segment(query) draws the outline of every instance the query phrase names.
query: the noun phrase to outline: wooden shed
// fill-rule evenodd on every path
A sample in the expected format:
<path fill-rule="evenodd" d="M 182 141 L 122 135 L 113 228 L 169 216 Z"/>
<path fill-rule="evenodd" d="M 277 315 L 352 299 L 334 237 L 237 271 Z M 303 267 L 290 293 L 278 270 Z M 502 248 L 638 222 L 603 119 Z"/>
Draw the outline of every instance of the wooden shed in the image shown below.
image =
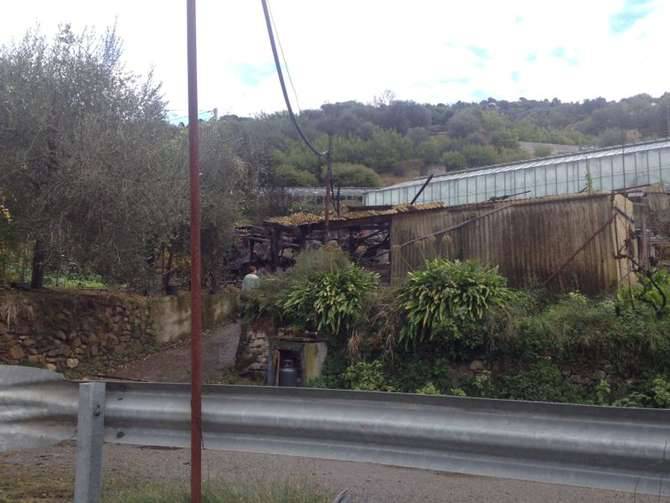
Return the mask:
<path fill-rule="evenodd" d="M 465 260 L 474 259 L 487 264 L 497 266 L 513 287 L 533 287 L 540 286 L 563 291 L 575 289 L 589 294 L 614 289 L 623 284 L 635 281 L 632 264 L 636 256 L 632 202 L 622 195 L 599 193 L 516 201 L 505 201 L 450 207 L 428 213 L 401 213 L 393 216 L 391 227 L 391 283 L 401 283 L 410 271 L 420 268 L 426 260 L 436 257 Z"/>
<path fill-rule="evenodd" d="M 549 197 L 526 200 L 508 200 L 447 207 L 440 203 L 395 206 L 363 207 L 332 217 L 327 230 L 322 215 L 297 214 L 269 219 L 263 227 L 247 227 L 240 229 L 240 235 L 249 245 L 249 261 L 273 269 L 291 265 L 292 258 L 298 250 L 335 240 L 342 249 L 348 251 L 354 261 L 380 273 L 383 280 L 397 285 L 406 279 L 407 273 L 422 267 L 426 260 L 438 257 L 463 260 L 473 259 L 497 267 L 513 287 L 541 287 L 561 291 L 580 290 L 586 293 L 596 293 L 636 282 L 633 270 L 638 255 L 631 200 L 620 194 L 599 193 Z M 257 258 L 260 248 L 267 250 L 266 257 Z"/>

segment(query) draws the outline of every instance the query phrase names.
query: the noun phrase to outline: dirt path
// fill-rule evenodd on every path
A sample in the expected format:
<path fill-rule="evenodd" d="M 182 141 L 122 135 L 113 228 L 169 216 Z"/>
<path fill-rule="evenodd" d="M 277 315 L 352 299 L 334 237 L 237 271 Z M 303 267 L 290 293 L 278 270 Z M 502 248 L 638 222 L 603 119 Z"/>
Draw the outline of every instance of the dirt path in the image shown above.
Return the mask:
<path fill-rule="evenodd" d="M 344 488 L 350 489 L 356 503 L 407 503 L 412 502 L 435 503 L 473 503 L 478 502 L 519 503 L 668 503 L 670 498 L 538 483 L 417 470 L 363 463 L 353 463 L 296 457 L 205 450 L 203 454 L 203 477 L 208 480 L 224 483 L 249 485 L 285 481 L 319 487 L 332 495 Z M 64 502 L 72 499 L 73 468 L 76 450 L 71 443 L 47 449 L 19 451 L 0 455 L 0 502 Z M 175 482 L 185 484 L 188 479 L 190 452 L 185 449 L 162 449 L 109 445 L 104 446 L 104 486 L 107 494 L 150 482 L 161 485 Z"/>
<path fill-rule="evenodd" d="M 191 364 L 190 345 L 189 341 L 185 341 L 177 346 L 154 353 L 118 368 L 110 373 L 110 377 L 121 379 L 142 380 L 158 382 L 189 382 Z M 205 383 L 221 382 L 234 366 L 236 353 L 240 334 L 240 323 L 233 323 L 206 332 L 203 336 L 203 378 Z"/>

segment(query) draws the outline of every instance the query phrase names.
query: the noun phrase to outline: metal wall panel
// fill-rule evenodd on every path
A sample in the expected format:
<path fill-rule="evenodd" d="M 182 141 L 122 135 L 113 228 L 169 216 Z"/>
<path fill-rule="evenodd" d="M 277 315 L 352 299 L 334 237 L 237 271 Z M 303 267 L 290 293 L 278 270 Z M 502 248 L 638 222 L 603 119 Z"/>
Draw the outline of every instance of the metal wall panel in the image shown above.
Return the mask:
<path fill-rule="evenodd" d="M 670 483 L 665 480 L 670 470 L 667 447 L 670 436 L 670 410 L 636 409 L 386 393 L 311 389 L 210 385 L 203 388 L 203 446 L 207 448 L 376 463 L 440 471 L 539 481 L 658 495 L 670 495 Z M 142 446 L 188 447 L 190 439 L 190 385 L 107 382 L 104 411 L 105 442 Z M 0 448 L 8 445 L 7 438 L 28 428 L 23 417 L 40 410 L 40 421 L 29 426 L 57 442 L 50 432 L 59 425 L 73 431 L 77 415 L 77 383 L 67 382 L 55 375 L 64 391 L 59 409 L 54 409 L 53 378 L 29 382 L 6 381 L 22 367 L 0 366 L 0 405 L 7 413 L 0 414 Z M 45 372 L 32 368 L 20 373 Z"/>
<path fill-rule="evenodd" d="M 622 195 L 596 194 L 579 195 L 509 202 L 485 203 L 429 212 L 402 213 L 393 217 L 391 231 L 391 278 L 393 283 L 403 282 L 408 272 L 421 267 L 427 259 L 438 257 L 463 260 L 472 259 L 491 265 L 496 265 L 513 287 L 534 287 L 548 280 L 575 252 L 580 251 L 546 287 L 556 290 L 569 290 L 578 289 L 588 293 L 596 293 L 617 288 L 623 281 L 634 281 L 629 262 L 615 256 L 625 249 L 626 241 L 633 233 L 632 225 L 618 212 L 632 216 L 632 203 Z M 449 232 L 443 232 L 465 222 L 469 223 Z"/>
<path fill-rule="evenodd" d="M 494 196 L 499 197 L 529 190 L 532 192 L 522 197 L 539 197 L 575 193 L 584 189 L 588 185 L 587 172 L 591 170 L 593 189 L 609 192 L 661 182 L 670 184 L 670 140 L 654 142 L 560 156 L 462 171 L 435 177 L 428 187 L 446 183 L 454 185 L 452 192 L 426 191 L 420 200 L 424 202 L 441 201 L 451 206 L 485 201 Z M 426 179 L 419 179 L 365 193 L 365 205 L 381 204 L 378 195 L 403 188 L 409 188 L 408 192 L 400 191 L 397 199 L 399 204 L 409 203 Z M 493 177 L 493 189 L 489 188 L 491 183 L 489 177 Z"/>

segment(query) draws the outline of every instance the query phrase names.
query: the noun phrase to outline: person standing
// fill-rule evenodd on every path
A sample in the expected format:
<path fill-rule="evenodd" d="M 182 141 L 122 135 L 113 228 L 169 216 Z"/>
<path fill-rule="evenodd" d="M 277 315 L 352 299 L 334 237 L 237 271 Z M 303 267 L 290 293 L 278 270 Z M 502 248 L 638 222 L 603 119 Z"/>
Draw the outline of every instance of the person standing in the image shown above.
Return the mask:
<path fill-rule="evenodd" d="M 249 273 L 244 276 L 242 283 L 242 289 L 241 287 L 242 292 L 248 292 L 258 287 L 260 283 L 260 278 L 256 273 L 257 271 L 255 266 L 251 265 L 249 268 Z"/>

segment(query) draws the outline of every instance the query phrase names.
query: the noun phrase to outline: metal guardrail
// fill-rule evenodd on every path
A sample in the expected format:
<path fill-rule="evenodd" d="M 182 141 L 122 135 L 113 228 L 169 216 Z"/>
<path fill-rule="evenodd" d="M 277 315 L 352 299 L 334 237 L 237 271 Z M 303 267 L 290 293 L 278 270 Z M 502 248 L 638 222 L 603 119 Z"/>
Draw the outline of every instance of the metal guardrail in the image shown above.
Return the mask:
<path fill-rule="evenodd" d="M 296 388 L 273 388 L 217 385 L 204 387 L 203 402 L 204 448 L 289 455 L 384 464 L 434 470 L 573 485 L 670 496 L 670 456 L 670 410 L 633 409 L 481 399 Z M 0 451 L 43 444 L 73 436 L 77 412 L 77 385 L 58 379 L 58 375 L 46 371 L 16 367 L 0 367 Z M 189 443 L 189 385 L 107 382 L 104 403 L 104 440 L 109 443 L 154 446 L 187 447 Z"/>

